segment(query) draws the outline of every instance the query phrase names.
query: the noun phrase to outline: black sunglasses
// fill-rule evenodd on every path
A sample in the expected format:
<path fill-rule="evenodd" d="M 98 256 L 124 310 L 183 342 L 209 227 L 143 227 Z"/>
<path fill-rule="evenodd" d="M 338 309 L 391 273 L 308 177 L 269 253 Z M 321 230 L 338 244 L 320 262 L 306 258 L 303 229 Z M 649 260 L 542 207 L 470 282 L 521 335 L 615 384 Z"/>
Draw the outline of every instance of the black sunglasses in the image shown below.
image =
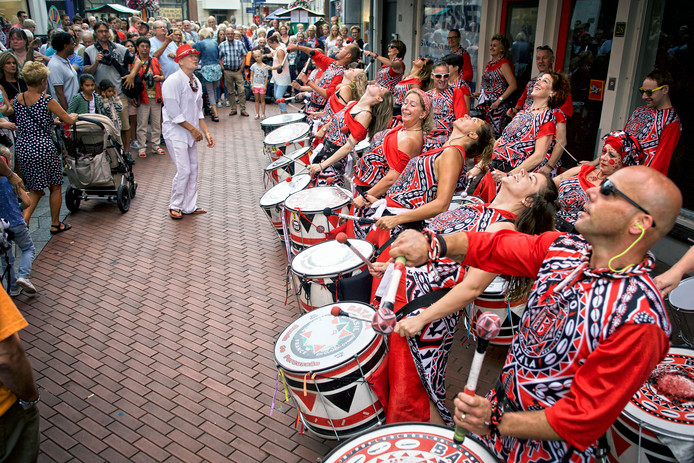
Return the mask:
<path fill-rule="evenodd" d="M 608 197 L 611 194 L 615 194 L 620 196 L 634 206 L 646 214 L 652 217 L 652 216 L 648 211 L 626 195 L 617 188 L 611 180 L 608 178 L 603 181 L 600 187 L 600 193 Z M 655 228 L 657 223 L 653 220 L 652 226 Z"/>

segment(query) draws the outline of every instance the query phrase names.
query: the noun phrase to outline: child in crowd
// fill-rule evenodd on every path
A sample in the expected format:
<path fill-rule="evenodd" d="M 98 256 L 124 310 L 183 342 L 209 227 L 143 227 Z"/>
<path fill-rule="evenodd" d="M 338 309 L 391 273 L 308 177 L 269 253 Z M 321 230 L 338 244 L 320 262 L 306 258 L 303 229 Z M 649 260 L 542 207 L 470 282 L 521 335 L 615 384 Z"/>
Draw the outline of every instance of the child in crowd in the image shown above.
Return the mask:
<path fill-rule="evenodd" d="M 251 67 L 251 78 L 252 90 L 254 95 L 256 112 L 255 119 L 257 120 L 259 117 L 265 118 L 265 97 L 269 72 L 269 68 L 262 60 L 262 54 L 259 50 L 253 51 L 253 58 L 255 62 Z M 262 113 L 260 113 L 260 109 L 262 106 Z"/>
<path fill-rule="evenodd" d="M 100 90 L 99 98 L 104 109 L 103 114 L 108 116 L 113 122 L 117 130 L 120 130 L 121 124 L 119 114 L 123 108 L 122 104 L 116 93 L 115 86 L 111 83 L 103 79 L 99 84 L 99 92 Z"/>
<path fill-rule="evenodd" d="M 29 279 L 35 252 L 35 248 L 18 202 L 18 197 L 24 207 L 28 207 L 31 203 L 28 194 L 22 189 L 15 189 L 4 175 L 0 179 L 0 217 L 9 223 L 9 240 L 11 245 L 7 251 L 7 262 L 2 257 L 3 276 L 8 264 L 10 265 L 8 294 L 13 297 L 17 296 L 23 291 L 27 296 L 34 297 L 39 293 Z M 14 265 L 15 261 L 12 244 L 16 244 L 22 250 L 18 269 L 16 270 Z M 10 150 L 0 145 L 0 162 L 6 163 L 10 155 Z"/>
<path fill-rule="evenodd" d="M 85 114 L 104 114 L 104 109 L 99 98 L 96 98 L 94 94 L 96 86 L 95 79 L 91 74 L 86 73 L 81 76 L 79 81 L 80 85 L 80 90 L 72 99 L 68 107 L 68 113 Z"/>

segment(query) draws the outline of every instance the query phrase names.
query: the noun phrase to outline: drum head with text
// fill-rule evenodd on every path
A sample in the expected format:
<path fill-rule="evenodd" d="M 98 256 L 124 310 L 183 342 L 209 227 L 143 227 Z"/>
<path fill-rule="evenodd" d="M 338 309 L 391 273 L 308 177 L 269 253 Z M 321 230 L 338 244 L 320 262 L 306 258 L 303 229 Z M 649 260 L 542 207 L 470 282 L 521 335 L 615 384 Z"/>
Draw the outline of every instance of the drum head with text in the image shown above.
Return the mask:
<path fill-rule="evenodd" d="M 637 423 L 642 422 L 643 426 L 659 434 L 690 441 L 694 441 L 694 349 L 681 347 L 671 347 L 665 359 L 658 365 L 649 378 L 641 387 L 624 409 L 623 414 Z"/>
<path fill-rule="evenodd" d="M 261 126 L 264 127 L 281 126 L 291 123 L 296 123 L 305 120 L 306 118 L 305 114 L 295 113 L 286 113 L 268 117 L 261 122 Z"/>
<path fill-rule="evenodd" d="M 377 334 L 372 328 L 371 323 L 349 317 L 332 315 L 331 310 L 336 306 L 348 313 L 361 318 L 372 320 L 375 311 L 371 306 L 356 302 L 339 302 L 321 307 L 302 316 L 287 327 L 280 335 L 275 345 L 274 355 L 277 364 L 280 368 L 299 374 L 319 372 L 331 368 L 342 363 L 347 359 L 358 356 L 363 350 L 369 347 Z"/>
<path fill-rule="evenodd" d="M 358 268 L 364 265 L 363 261 L 345 244 L 340 243 L 336 240 L 332 240 L 317 244 L 302 251 L 291 262 L 292 270 L 298 274 L 310 277 L 315 277 L 336 275 L 354 269 Z M 368 259 L 374 252 L 374 248 L 372 244 L 365 240 L 353 239 L 349 239 L 348 243 Z"/>
<path fill-rule="evenodd" d="M 463 445 L 459 446 L 453 442 L 454 430 L 442 426 L 420 423 L 399 423 L 380 427 L 357 436 L 339 446 L 323 459 L 321 463 L 498 463 L 497 459 L 482 445 L 471 437 L 466 437 Z"/>
<path fill-rule="evenodd" d="M 309 132 L 310 129 L 307 123 L 300 122 L 298 123 L 293 123 L 285 125 L 274 130 L 267 135 L 264 140 L 264 145 L 281 145 L 288 142 L 290 143 L 294 140 L 305 137 Z"/>
<path fill-rule="evenodd" d="M 295 211 L 310 212 L 321 212 L 327 207 L 333 209 L 343 206 L 351 202 L 351 195 L 344 189 L 337 187 L 319 187 L 308 190 L 300 191 L 285 199 L 285 208 Z"/>
<path fill-rule="evenodd" d="M 266 192 L 260 199 L 260 206 L 269 206 L 281 203 L 290 195 L 298 191 L 305 189 L 311 182 L 311 177 L 307 174 L 300 174 L 295 176 L 289 181 L 284 181 L 279 183 Z"/>

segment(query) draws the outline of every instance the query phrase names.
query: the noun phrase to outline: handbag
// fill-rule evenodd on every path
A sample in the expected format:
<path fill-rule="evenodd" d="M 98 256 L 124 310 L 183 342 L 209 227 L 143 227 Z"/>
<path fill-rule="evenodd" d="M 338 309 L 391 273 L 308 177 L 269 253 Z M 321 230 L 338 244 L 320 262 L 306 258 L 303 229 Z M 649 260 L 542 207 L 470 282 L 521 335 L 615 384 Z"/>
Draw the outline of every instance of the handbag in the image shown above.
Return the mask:
<path fill-rule="evenodd" d="M 2 145 L 8 148 L 12 147 L 13 145 L 13 141 L 11 137 L 4 133 L 0 133 L 0 145 Z"/>
<path fill-rule="evenodd" d="M 206 82 L 216 82 L 220 80 L 222 76 L 222 67 L 218 64 L 212 64 L 208 65 L 202 66 L 201 71 L 203 78 Z"/>

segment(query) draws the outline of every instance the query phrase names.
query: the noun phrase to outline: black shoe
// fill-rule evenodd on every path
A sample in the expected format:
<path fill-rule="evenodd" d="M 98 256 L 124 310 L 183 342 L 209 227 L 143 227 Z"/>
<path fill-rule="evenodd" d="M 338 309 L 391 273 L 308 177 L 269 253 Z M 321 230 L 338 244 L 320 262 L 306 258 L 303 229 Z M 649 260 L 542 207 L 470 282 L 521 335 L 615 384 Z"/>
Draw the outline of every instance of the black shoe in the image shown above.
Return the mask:
<path fill-rule="evenodd" d="M 132 157 L 130 153 L 128 152 L 126 152 L 124 158 L 127 163 L 131 166 L 133 166 L 136 162 Z"/>

